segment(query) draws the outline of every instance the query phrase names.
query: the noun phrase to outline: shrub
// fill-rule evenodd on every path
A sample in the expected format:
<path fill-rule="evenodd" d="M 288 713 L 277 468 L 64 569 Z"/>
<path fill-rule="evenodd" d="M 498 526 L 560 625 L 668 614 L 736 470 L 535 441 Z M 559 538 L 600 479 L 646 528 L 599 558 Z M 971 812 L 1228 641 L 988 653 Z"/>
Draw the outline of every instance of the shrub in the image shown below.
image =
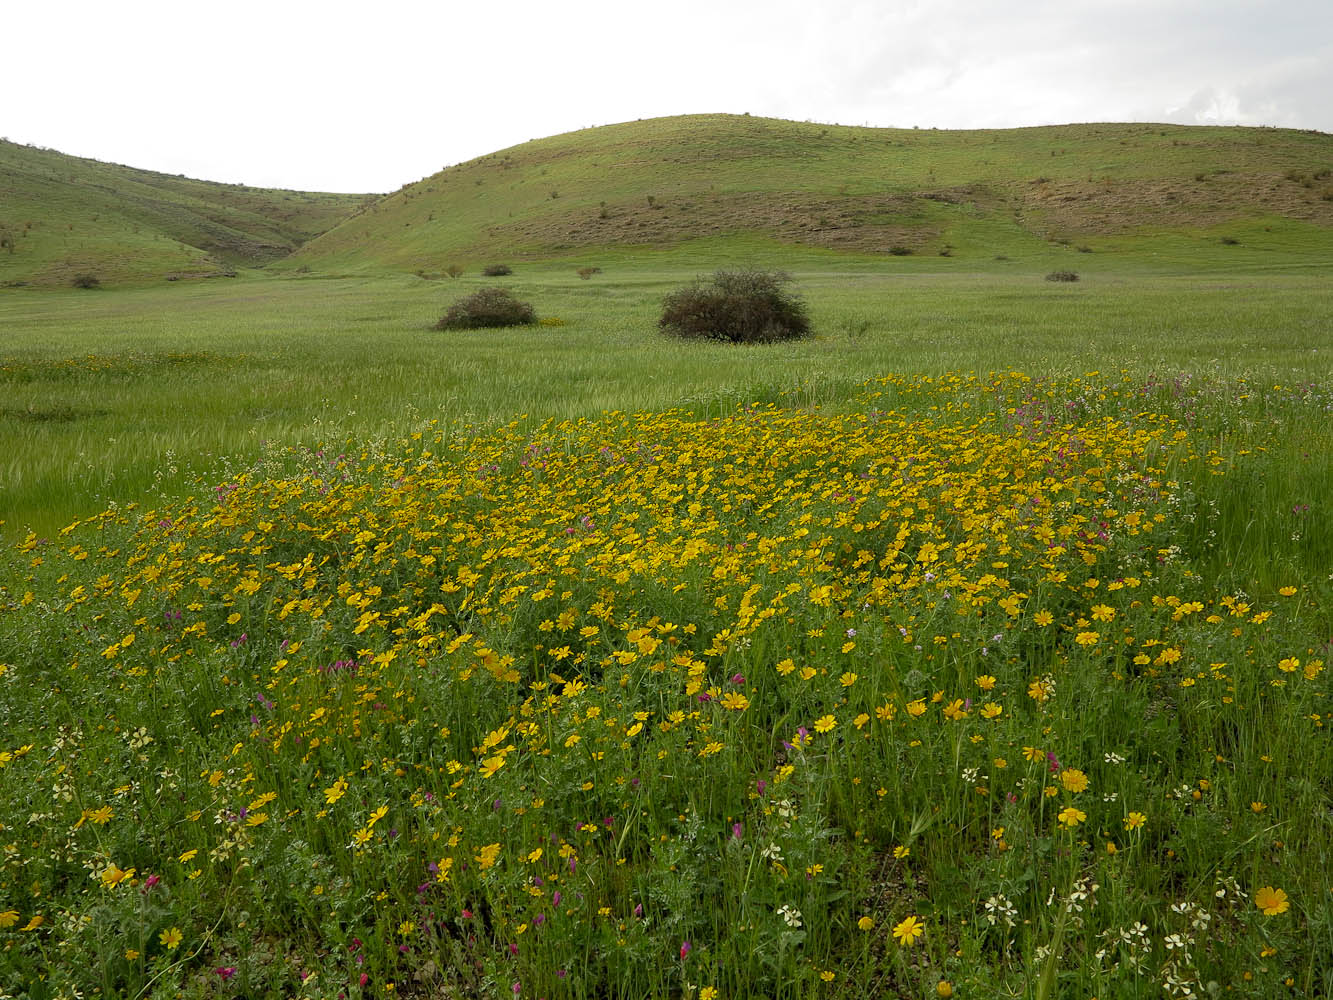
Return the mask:
<path fill-rule="evenodd" d="M 515 299 L 508 290 L 501 288 L 483 288 L 472 294 L 454 302 L 435 325 L 434 329 L 443 330 L 503 327 L 534 324 L 537 320 L 534 309 L 530 304 Z"/>
<path fill-rule="evenodd" d="M 71 282 L 72 286 L 76 288 L 89 289 L 95 289 L 100 288 L 100 280 L 97 276 L 87 273 L 80 273 L 73 278 Z"/>
<path fill-rule="evenodd" d="M 483 276 L 492 277 L 511 275 L 513 272 L 511 266 L 504 264 L 492 264 L 484 267 L 482 271 Z"/>
<path fill-rule="evenodd" d="M 1232 246 L 1239 245 L 1239 241 L 1236 237 L 1225 236 L 1220 238 L 1220 242 L 1224 245 Z"/>
<path fill-rule="evenodd" d="M 718 270 L 709 281 L 699 278 L 691 285 L 668 294 L 664 300 L 659 326 L 662 331 L 680 337 L 724 340 L 735 343 L 762 343 L 802 338 L 810 332 L 810 325 L 804 302 L 798 294 L 784 290 L 792 278 L 784 272 L 752 270 L 732 271 Z"/>
<path fill-rule="evenodd" d="M 1075 272 L 1067 270 L 1059 270 L 1050 273 L 1045 276 L 1045 280 L 1056 282 L 1077 282 L 1080 276 Z"/>
<path fill-rule="evenodd" d="M 590 266 L 579 268 L 577 271 L 578 276 L 583 280 L 587 280 L 596 274 L 601 273 L 602 269 L 599 267 Z"/>
<path fill-rule="evenodd" d="M 895 245 L 888 249 L 888 254 L 895 256 L 905 256 L 913 254 L 911 248 L 900 245 Z"/>
<path fill-rule="evenodd" d="M 451 279 L 458 279 L 464 272 L 464 268 L 460 265 L 455 263 L 447 266 L 443 272 Z"/>

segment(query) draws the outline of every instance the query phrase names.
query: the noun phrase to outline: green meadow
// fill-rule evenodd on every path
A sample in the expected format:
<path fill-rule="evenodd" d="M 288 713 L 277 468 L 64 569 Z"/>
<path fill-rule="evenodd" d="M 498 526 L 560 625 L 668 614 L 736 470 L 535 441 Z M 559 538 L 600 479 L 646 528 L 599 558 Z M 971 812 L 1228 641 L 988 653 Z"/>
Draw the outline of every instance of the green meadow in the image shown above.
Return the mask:
<path fill-rule="evenodd" d="M 1333 319 L 1325 136 L 1269 130 L 1110 125 L 993 133 L 893 132 L 713 116 L 645 122 L 542 140 L 444 171 L 373 203 L 313 195 L 297 253 L 211 279 L 177 275 L 170 260 L 107 269 L 102 289 L 70 289 L 59 255 L 0 291 L 0 997 L 957 997 L 1088 998 L 1329 996 L 1333 991 L 1333 763 L 1327 662 L 1333 652 Z M 656 330 L 663 295 L 716 267 L 788 270 L 810 309 L 812 338 L 761 347 L 675 340 Z M 452 300 L 499 283 L 536 308 L 538 325 L 501 330 L 432 331 Z M 233 193 L 233 208 L 263 219 L 297 193 Z M 61 167 L 15 147 L 0 152 L 54 184 Z M 31 214 L 85 211 L 74 195 L 30 202 Z"/>

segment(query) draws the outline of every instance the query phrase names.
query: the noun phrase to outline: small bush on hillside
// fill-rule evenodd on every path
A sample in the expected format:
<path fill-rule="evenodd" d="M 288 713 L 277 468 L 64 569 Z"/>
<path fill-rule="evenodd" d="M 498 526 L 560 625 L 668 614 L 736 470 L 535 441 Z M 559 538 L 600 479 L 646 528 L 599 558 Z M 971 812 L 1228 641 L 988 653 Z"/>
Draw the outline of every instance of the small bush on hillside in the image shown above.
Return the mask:
<path fill-rule="evenodd" d="M 504 327 L 533 324 L 538 321 L 531 304 L 516 300 L 508 290 L 501 288 L 483 288 L 472 294 L 454 302 L 435 325 L 434 329 L 445 330 Z"/>
<path fill-rule="evenodd" d="M 82 273 L 75 276 L 71 282 L 72 286 L 76 288 L 87 289 L 95 289 L 100 288 L 100 280 L 97 276 L 87 273 Z"/>
<path fill-rule="evenodd" d="M 888 249 L 888 254 L 895 256 L 905 256 L 913 254 L 911 248 L 900 245 L 895 245 Z"/>
<path fill-rule="evenodd" d="M 602 269 L 599 267 L 590 266 L 579 268 L 577 271 L 578 276 L 583 280 L 587 280 L 596 274 L 601 273 Z"/>
<path fill-rule="evenodd" d="M 511 275 L 513 272 L 511 266 L 504 264 L 495 264 L 485 266 L 482 271 L 483 276 L 494 277 Z"/>
<path fill-rule="evenodd" d="M 784 272 L 755 270 L 735 271 L 718 270 L 709 281 L 698 279 L 691 285 L 668 294 L 664 300 L 659 326 L 662 331 L 679 337 L 723 340 L 735 343 L 763 343 L 802 338 L 810 333 L 810 325 L 804 302 L 798 294 L 784 290 L 792 278 Z"/>
<path fill-rule="evenodd" d="M 1239 245 L 1240 241 L 1236 238 L 1228 236 L 1223 236 L 1220 241 L 1224 245 L 1232 246 Z"/>
<path fill-rule="evenodd" d="M 1079 275 L 1075 272 L 1067 270 L 1059 270 L 1050 273 L 1045 276 L 1045 280 L 1055 282 L 1075 282 L 1079 281 Z"/>
<path fill-rule="evenodd" d="M 464 273 L 464 269 L 461 265 L 455 264 L 450 264 L 445 268 L 444 272 L 450 279 L 457 279 Z"/>

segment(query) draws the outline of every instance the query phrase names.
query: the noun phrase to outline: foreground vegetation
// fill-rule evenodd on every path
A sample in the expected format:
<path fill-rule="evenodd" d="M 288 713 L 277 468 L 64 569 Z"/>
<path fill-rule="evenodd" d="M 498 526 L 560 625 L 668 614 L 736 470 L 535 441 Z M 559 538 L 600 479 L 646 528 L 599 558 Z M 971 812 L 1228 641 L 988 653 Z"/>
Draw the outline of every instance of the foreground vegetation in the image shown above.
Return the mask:
<path fill-rule="evenodd" d="M 1300 533 L 1331 484 L 1326 463 L 1284 472 L 1279 439 L 1318 440 L 1333 402 L 1326 385 L 1280 385 L 1221 375 L 1152 379 L 1110 372 L 1085 376 L 895 376 L 869 381 L 835 413 L 791 397 L 711 415 L 675 410 L 468 429 L 428 422 L 399 440 L 268 450 L 191 501 L 117 508 L 18 544 L 0 626 L 4 866 L 0 881 L 0 986 L 34 995 L 572 996 L 1065 996 L 1318 995 L 1333 989 L 1329 804 L 1329 542 Z"/>
<path fill-rule="evenodd" d="M 184 493 L 225 459 L 258 460 L 265 442 L 334 446 L 348 436 L 369 440 L 398 437 L 426 419 L 482 427 L 527 414 L 530 419 L 595 417 L 604 410 L 686 408 L 701 416 L 727 414 L 742 404 L 776 401 L 842 407 L 870 373 L 1024 370 L 1037 375 L 1132 368 L 1140 377 L 1248 373 L 1260 384 L 1296 385 L 1328 379 L 1333 328 L 1333 288 L 1322 269 L 1261 270 L 1204 277 L 1186 272 L 1183 258 L 1159 273 L 1084 267 L 1078 284 L 1046 283 L 1044 263 L 996 263 L 990 272 L 900 274 L 879 262 L 793 255 L 786 261 L 808 306 L 814 338 L 755 349 L 684 343 L 655 333 L 664 294 L 724 262 L 720 249 L 703 243 L 686 254 L 650 256 L 583 281 L 568 264 L 525 265 L 505 283 L 552 325 L 518 330 L 434 332 L 429 329 L 453 299 L 496 282 L 475 274 L 453 281 L 415 278 L 273 280 L 257 278 L 93 292 L 17 289 L 0 293 L 0 326 L 8 334 L 0 357 L 0 521 L 0 537 L 17 538 L 30 526 L 45 536 L 108 505 Z M 1274 454 L 1275 481 L 1296 490 L 1302 469 L 1333 442 L 1322 426 L 1292 437 L 1260 415 L 1254 428 Z M 756 243 L 742 260 L 779 261 L 781 249 Z"/>

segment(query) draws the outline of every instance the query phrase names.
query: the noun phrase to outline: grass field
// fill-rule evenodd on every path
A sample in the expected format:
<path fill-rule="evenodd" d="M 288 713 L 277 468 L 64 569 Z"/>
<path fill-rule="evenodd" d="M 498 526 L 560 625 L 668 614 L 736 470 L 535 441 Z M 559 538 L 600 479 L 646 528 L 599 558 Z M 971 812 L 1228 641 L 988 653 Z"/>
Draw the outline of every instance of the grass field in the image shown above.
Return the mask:
<path fill-rule="evenodd" d="M 1233 244 L 1184 225 L 1087 254 L 1043 238 L 989 254 L 984 239 L 954 258 L 843 253 L 754 233 L 524 262 L 506 279 L 416 277 L 351 257 L 221 281 L 0 292 L 0 997 L 221 997 L 1091 998 L 1333 995 L 1333 764 L 1327 663 L 1333 650 L 1333 287 L 1315 224 L 1255 216 Z M 705 270 L 736 262 L 788 268 L 810 304 L 814 339 L 759 348 L 670 341 L 654 329 L 662 294 Z M 501 281 L 535 306 L 545 325 L 506 331 L 435 332 L 428 328 L 456 296 Z M 1043 280 L 1071 266 L 1080 282 Z"/>

